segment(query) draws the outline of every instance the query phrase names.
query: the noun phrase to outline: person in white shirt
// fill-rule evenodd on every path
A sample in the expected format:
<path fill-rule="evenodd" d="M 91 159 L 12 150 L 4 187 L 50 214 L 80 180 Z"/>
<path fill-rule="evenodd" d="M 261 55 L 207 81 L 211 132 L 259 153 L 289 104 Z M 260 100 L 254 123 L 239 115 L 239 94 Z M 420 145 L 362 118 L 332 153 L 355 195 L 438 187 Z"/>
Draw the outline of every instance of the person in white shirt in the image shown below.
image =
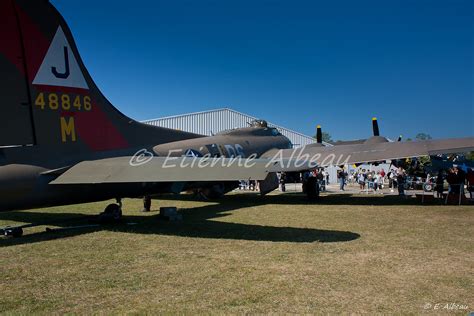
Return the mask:
<path fill-rule="evenodd" d="M 383 189 L 383 178 L 380 172 L 376 172 L 378 173 L 374 176 L 374 191 L 375 191 Z"/>
<path fill-rule="evenodd" d="M 357 177 L 357 180 L 360 186 L 360 190 L 364 190 L 365 188 L 365 174 L 362 172 L 360 172 Z"/>

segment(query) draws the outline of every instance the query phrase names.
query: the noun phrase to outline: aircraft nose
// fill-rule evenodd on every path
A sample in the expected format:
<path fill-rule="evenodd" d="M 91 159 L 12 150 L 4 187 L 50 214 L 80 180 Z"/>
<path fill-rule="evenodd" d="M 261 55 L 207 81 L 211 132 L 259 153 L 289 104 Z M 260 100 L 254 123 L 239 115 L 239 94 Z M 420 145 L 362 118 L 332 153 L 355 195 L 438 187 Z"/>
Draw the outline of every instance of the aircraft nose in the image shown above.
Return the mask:
<path fill-rule="evenodd" d="M 284 145 L 285 150 L 286 149 L 293 148 L 293 145 L 289 138 L 283 135 L 280 137 L 282 137 L 282 141 Z"/>

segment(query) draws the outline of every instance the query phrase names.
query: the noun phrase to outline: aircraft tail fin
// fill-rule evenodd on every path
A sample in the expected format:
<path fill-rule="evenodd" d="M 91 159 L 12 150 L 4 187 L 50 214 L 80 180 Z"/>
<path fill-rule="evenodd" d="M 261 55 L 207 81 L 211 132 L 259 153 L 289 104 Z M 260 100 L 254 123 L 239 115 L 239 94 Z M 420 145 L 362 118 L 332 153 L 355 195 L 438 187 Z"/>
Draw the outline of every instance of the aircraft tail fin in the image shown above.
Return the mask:
<path fill-rule="evenodd" d="M 141 146 L 151 139 L 156 143 L 161 143 L 196 137 L 200 135 L 171 130 L 142 124 L 127 117 L 118 111 L 103 95 L 93 81 L 82 61 L 70 30 L 60 13 L 46 0 L 5 0 L 0 2 L 0 17 L 4 22 L 0 31 L 0 68 L 2 76 L 0 88 L 2 99 L 0 110 L 0 146 L 11 145 L 37 145 L 63 148 L 68 151 L 72 149 L 83 152 L 115 150 Z"/>

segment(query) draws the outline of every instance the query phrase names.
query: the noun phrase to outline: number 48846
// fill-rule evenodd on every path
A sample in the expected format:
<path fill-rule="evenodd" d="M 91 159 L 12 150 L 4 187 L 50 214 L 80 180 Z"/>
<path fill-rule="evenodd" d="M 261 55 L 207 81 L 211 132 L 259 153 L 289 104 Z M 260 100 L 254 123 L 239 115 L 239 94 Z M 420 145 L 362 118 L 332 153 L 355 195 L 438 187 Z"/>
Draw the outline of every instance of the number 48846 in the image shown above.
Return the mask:
<path fill-rule="evenodd" d="M 89 111 L 92 109 L 91 99 L 90 96 L 82 96 L 78 95 L 74 97 L 72 97 L 68 94 L 44 93 L 42 92 L 38 94 L 35 100 L 35 105 L 42 109 L 48 108 L 52 110 L 56 110 L 61 109 L 66 111 L 75 110 L 82 111 L 80 110 Z"/>

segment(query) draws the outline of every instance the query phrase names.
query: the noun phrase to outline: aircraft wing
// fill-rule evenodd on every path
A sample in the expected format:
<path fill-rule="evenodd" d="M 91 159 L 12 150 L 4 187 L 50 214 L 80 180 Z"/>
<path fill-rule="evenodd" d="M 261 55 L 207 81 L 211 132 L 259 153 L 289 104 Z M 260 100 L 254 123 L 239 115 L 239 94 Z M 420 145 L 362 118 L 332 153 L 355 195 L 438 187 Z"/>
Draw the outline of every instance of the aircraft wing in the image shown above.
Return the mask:
<path fill-rule="evenodd" d="M 88 161 L 83 161 L 71 167 L 49 184 L 89 184 L 112 183 L 155 182 L 190 182 L 213 181 L 228 181 L 252 179 L 253 180 L 263 180 L 269 171 L 268 160 L 255 159 L 251 160 L 234 158 L 164 157 L 150 157 L 146 161 L 138 162 L 134 161 L 134 157 L 117 157 L 105 159 Z"/>
<path fill-rule="evenodd" d="M 258 159 L 186 157 L 152 157 L 139 163 L 135 162 L 132 157 L 119 157 L 81 162 L 68 169 L 50 183 L 55 184 L 89 184 L 112 183 L 155 182 L 176 182 L 233 181 L 245 179 L 264 180 L 268 173 L 283 171 L 297 171 L 309 169 L 319 166 L 341 165 L 433 155 L 444 153 L 452 153 L 474 151 L 474 138 L 465 138 L 461 139 L 452 139 L 406 142 L 389 142 L 370 144 L 345 145 L 329 147 L 303 147 L 294 149 L 274 150 L 268 152 Z"/>
<path fill-rule="evenodd" d="M 344 145 L 328 147 L 304 147 L 293 149 L 273 150 L 264 154 L 264 158 L 268 158 L 272 162 L 278 162 L 270 167 L 270 170 L 274 172 L 281 171 L 296 171 L 310 169 L 319 166 L 323 167 L 333 165 L 338 165 L 371 162 L 441 154 L 456 153 L 474 151 L 474 137 L 465 138 L 405 142 L 391 142 L 369 143 L 350 145 Z"/>

